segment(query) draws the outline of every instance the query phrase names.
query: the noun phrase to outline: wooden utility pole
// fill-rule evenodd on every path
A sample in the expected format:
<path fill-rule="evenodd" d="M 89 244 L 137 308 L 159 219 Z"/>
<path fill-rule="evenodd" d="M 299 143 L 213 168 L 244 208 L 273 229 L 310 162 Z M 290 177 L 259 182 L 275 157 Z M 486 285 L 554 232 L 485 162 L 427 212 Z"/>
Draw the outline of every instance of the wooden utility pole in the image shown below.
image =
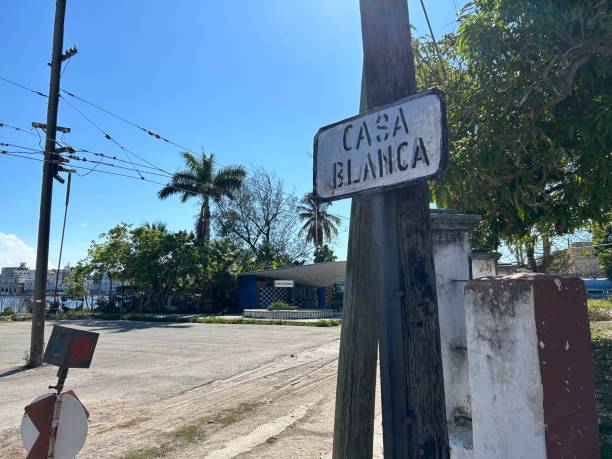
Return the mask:
<path fill-rule="evenodd" d="M 428 192 L 426 182 L 422 181 L 403 187 L 354 198 L 349 239 L 345 310 L 339 366 L 334 443 L 334 458 L 368 458 L 372 456 L 371 426 L 373 419 L 370 400 L 373 396 L 372 373 L 376 366 L 376 354 L 371 352 L 373 336 L 378 336 L 380 357 L 384 448 L 385 458 L 449 458 L 434 264 L 433 260 Z M 408 11 L 406 0 L 360 0 L 364 57 L 365 106 L 368 110 L 389 104 L 416 93 L 416 83 Z M 361 303 L 364 299 L 372 303 L 368 305 Z"/>
<path fill-rule="evenodd" d="M 333 459 L 367 459 L 372 457 L 373 447 L 376 378 L 378 342 L 375 305 L 382 300 L 378 287 L 379 283 L 371 268 L 376 261 L 376 245 L 371 232 L 362 230 L 374 220 L 373 195 L 353 197 L 351 208 L 345 291 L 337 382 L 333 447 Z M 362 88 L 360 108 L 362 112 L 366 109 L 365 84 L 365 75 L 362 75 Z"/>
<path fill-rule="evenodd" d="M 45 312 L 49 243 L 52 196 L 53 177 L 57 170 L 55 162 L 57 119 L 60 83 L 66 0 L 57 0 L 56 4 L 49 90 L 46 129 L 46 138 L 42 178 L 36 266 L 34 288 L 34 301 L 32 313 L 32 320 L 30 354 L 29 365 L 35 367 L 41 365 L 44 345 L 44 316 Z"/>
<path fill-rule="evenodd" d="M 426 181 L 375 194 L 376 214 L 371 227 L 379 244 L 379 262 L 376 267 L 381 274 L 384 299 L 378 306 L 384 451 L 387 458 L 449 458 L 449 450 L 446 420 L 440 336 L 430 222 L 429 196 Z M 416 81 L 407 0 L 360 0 L 367 104 L 368 109 L 387 104 L 416 93 Z"/>

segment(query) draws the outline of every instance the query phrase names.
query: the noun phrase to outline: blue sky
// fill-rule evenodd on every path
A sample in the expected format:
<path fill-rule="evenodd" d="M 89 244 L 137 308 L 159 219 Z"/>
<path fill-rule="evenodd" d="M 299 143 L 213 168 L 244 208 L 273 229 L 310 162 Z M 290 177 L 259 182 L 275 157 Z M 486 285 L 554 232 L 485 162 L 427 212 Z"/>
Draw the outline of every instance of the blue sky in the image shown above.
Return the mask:
<path fill-rule="evenodd" d="M 191 149 L 215 153 L 218 163 L 260 166 L 273 171 L 284 180 L 287 190 L 301 195 L 312 189 L 312 139 L 318 128 L 357 113 L 362 56 L 358 0 L 247 0 L 162 2 L 145 0 L 90 2 L 68 0 L 64 48 L 76 44 L 80 52 L 70 61 L 62 77 L 62 87 Z M 183 204 L 174 198 L 159 202 L 155 194 L 160 186 L 131 179 L 94 172 L 84 177 L 73 177 L 63 261 L 74 263 L 84 256 L 90 241 L 120 221 L 136 224 L 158 220 L 166 221 L 171 230 L 192 229 L 196 203 Z M 55 1 L 27 2 L 5 0 L 0 18 L 0 75 L 47 93 Z M 0 155 L 0 266 L 25 261 L 33 265 L 38 221 L 41 169 L 40 163 Z M 132 127 L 75 100 L 68 100 L 129 150 L 170 172 L 180 167 L 179 148 L 154 139 Z M 32 121 L 46 122 L 46 99 L 0 81 L 0 122 L 29 129 Z M 123 153 L 68 105 L 60 101 L 59 124 L 73 129 L 65 138 L 70 144 L 124 158 Z M 456 10 L 464 1 L 452 0 L 425 1 L 436 36 L 453 30 Z M 56 265 L 63 213 L 65 186 L 54 184 L 50 263 Z M 38 138 L 2 127 L 0 141 L 38 149 Z M 427 27 L 419 1 L 408 2 L 417 35 L 425 35 Z M 340 259 L 345 259 L 348 225 L 345 219 L 334 247 Z M 340 215 L 349 216 L 350 200 L 334 203 L 332 209 Z M 156 181 L 164 181 L 163 177 L 150 177 Z"/>

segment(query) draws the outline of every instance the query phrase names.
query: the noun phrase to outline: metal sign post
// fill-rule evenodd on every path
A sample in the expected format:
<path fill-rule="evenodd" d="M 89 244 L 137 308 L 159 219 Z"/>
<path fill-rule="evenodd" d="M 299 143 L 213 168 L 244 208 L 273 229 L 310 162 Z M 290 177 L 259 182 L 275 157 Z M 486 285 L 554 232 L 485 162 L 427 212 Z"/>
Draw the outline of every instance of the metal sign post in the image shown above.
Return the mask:
<path fill-rule="evenodd" d="M 87 432 L 87 420 L 89 414 L 73 391 L 62 392 L 69 368 L 89 368 L 99 335 L 96 333 L 54 325 L 42 362 L 58 366 L 58 383 L 48 388 L 56 390 L 56 394 L 44 394 L 25 407 L 25 412 L 22 419 L 21 434 L 24 445 L 28 453 L 27 459 L 72 459 L 80 450 L 84 444 Z"/>
<path fill-rule="evenodd" d="M 373 323 L 360 324 L 368 330 L 352 327 L 343 330 L 338 375 L 333 457 L 337 459 L 372 458 L 371 441 L 360 438 L 361 432 L 371 432 L 371 406 L 362 407 L 357 400 L 372 400 L 373 389 L 369 375 L 358 371 L 375 368 L 376 353 L 366 352 L 363 356 L 355 356 L 351 348 L 370 349 L 360 341 L 376 334 L 379 344 L 384 450 L 385 458 L 418 458 L 447 459 L 450 455 L 447 432 L 435 277 L 430 226 L 429 197 L 426 180 L 439 174 L 446 165 L 446 115 L 442 95 L 434 90 L 417 95 L 407 0 L 360 0 L 364 61 L 362 97 L 367 112 L 321 129 L 315 139 L 314 187 L 319 198 L 327 201 L 355 196 L 358 206 L 353 205 L 349 243 L 347 271 L 347 302 L 359 302 L 359 291 L 373 292 L 375 315 Z M 352 304 L 345 304 L 343 322 L 358 323 L 347 316 L 355 309 Z M 362 245 L 357 248 L 352 246 L 356 240 Z M 343 406 L 355 409 L 342 412 Z M 366 232 L 369 237 L 356 237 Z"/>

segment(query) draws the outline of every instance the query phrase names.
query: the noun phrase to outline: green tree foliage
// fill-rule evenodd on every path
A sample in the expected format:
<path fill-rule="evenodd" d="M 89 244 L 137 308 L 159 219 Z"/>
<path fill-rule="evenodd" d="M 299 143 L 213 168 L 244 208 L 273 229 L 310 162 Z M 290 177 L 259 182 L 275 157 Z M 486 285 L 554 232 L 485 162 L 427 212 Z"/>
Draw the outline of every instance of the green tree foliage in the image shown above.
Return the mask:
<path fill-rule="evenodd" d="M 601 224 L 595 223 L 592 228 L 594 251 L 606 275 L 610 279 L 612 279 L 612 213 L 609 213 L 607 222 Z"/>
<path fill-rule="evenodd" d="M 293 260 L 285 254 L 276 246 L 270 242 L 264 240 L 257 248 L 253 257 L 252 266 L 253 270 L 261 270 L 276 269 L 291 265 Z"/>
<path fill-rule="evenodd" d="M 196 239 L 201 242 L 210 240 L 211 226 L 211 219 L 210 200 L 219 203 L 223 197 L 233 198 L 235 191 L 239 189 L 246 174 L 244 169 L 239 166 L 229 166 L 216 170 L 214 154 L 206 155 L 203 152 L 199 158 L 188 152 L 181 152 L 186 167 L 174 173 L 169 183 L 158 192 L 158 198 L 165 199 L 177 193 L 180 197 L 182 203 L 192 198 L 198 199 L 200 209 L 195 226 Z"/>
<path fill-rule="evenodd" d="M 305 237 L 306 241 L 314 243 L 316 249 L 321 248 L 325 242 L 331 242 L 333 238 L 338 235 L 338 227 L 340 224 L 340 218 L 335 215 L 331 214 L 328 210 L 330 203 L 323 203 L 318 200 L 313 192 L 307 192 L 298 205 L 299 218 L 304 222 L 300 230 L 300 235 Z"/>
<path fill-rule="evenodd" d="M 120 282 L 133 292 L 132 301 L 124 298 L 121 305 L 128 309 L 155 311 L 162 310 L 168 303 L 171 295 L 176 295 L 176 304 L 197 306 L 212 300 L 218 308 L 228 308 L 233 305 L 237 287 L 237 276 L 246 267 L 252 266 L 253 260 L 229 239 L 225 238 L 204 242 L 199 242 L 193 233 L 184 231 L 170 232 L 164 224 L 147 224 L 135 228 L 123 223 L 100 235 L 100 241 L 92 243 L 86 259 L 81 261 L 71 273 L 69 280 L 69 293 L 75 297 L 86 297 L 86 280 L 93 277 L 98 281 L 104 276 L 108 276 L 111 282 Z"/>
<path fill-rule="evenodd" d="M 86 282 L 90 274 L 90 267 L 82 261 L 73 268 L 65 278 L 64 281 L 67 286 L 66 290 L 66 294 L 73 298 L 86 298 L 87 294 L 87 289 Z"/>
<path fill-rule="evenodd" d="M 314 254 L 314 263 L 319 263 L 332 262 L 336 261 L 337 258 L 333 251 L 327 244 L 323 244 L 315 249 Z"/>
<path fill-rule="evenodd" d="M 128 279 L 130 274 L 129 267 L 131 254 L 130 239 L 130 225 L 122 223 L 100 235 L 101 242 L 93 242 L 88 250 L 88 259 L 87 263 L 91 272 L 96 274 L 98 279 L 105 275 L 109 278 L 109 289 L 108 296 L 112 303 L 113 289 L 113 282 L 116 280 L 124 280 Z"/>
<path fill-rule="evenodd" d="M 547 268 L 535 264 L 534 249 L 539 243 L 550 262 L 551 237 L 570 233 L 585 226 L 590 220 L 600 221 L 612 207 L 612 25 L 611 3 L 598 0 L 478 0 L 468 4 L 460 14 L 458 33 L 444 36 L 439 57 L 431 43 L 421 42 L 415 45 L 419 83 L 423 87 L 438 86 L 447 94 L 449 125 L 449 146 L 451 161 L 441 181 L 434 185 L 433 196 L 439 207 L 451 207 L 483 215 L 483 223 L 476 233 L 481 244 L 495 248 L 502 242 L 520 245 L 525 248 L 531 269 Z"/>

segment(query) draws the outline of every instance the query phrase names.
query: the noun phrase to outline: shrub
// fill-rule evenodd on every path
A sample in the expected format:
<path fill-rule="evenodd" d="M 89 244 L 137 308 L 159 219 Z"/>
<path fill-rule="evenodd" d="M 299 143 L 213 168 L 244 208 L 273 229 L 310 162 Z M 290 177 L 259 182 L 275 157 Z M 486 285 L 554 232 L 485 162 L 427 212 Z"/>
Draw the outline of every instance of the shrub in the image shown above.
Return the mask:
<path fill-rule="evenodd" d="M 267 308 L 267 310 L 271 311 L 280 310 L 295 310 L 299 309 L 298 307 L 290 305 L 282 301 L 277 301 L 270 304 Z"/>
<path fill-rule="evenodd" d="M 7 306 L 6 308 L 5 306 L 1 314 L 3 316 L 11 316 L 13 313 L 12 308 Z"/>

